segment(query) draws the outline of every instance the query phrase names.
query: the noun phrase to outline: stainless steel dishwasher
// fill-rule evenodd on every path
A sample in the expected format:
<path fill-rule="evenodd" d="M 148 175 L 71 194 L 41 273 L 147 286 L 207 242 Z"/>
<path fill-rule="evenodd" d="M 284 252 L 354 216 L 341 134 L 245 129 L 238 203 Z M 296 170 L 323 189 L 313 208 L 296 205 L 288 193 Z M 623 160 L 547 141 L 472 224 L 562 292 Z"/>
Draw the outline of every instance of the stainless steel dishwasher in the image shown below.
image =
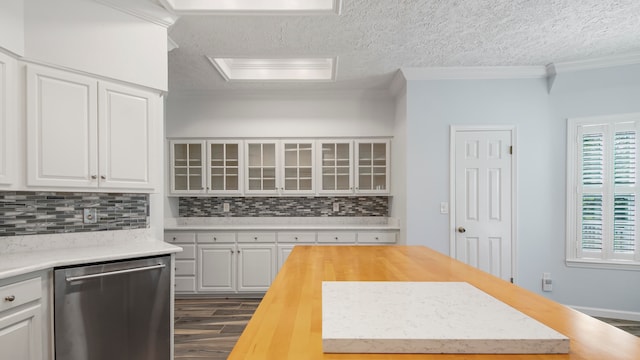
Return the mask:
<path fill-rule="evenodd" d="M 157 257 L 60 268 L 54 270 L 54 292 L 55 356 L 56 360 L 159 360 L 170 359 L 170 256 Z"/>

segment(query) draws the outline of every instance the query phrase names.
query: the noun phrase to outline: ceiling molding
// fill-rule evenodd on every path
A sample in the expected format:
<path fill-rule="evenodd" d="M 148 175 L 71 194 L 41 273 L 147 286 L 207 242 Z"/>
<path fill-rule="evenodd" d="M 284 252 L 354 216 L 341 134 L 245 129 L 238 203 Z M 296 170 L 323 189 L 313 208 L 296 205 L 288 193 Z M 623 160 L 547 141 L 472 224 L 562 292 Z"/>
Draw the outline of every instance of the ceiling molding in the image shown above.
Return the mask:
<path fill-rule="evenodd" d="M 171 90 L 167 97 L 176 98 L 204 98 L 227 99 L 309 99 L 313 100 L 318 98 L 333 99 L 355 98 L 366 99 L 388 99 L 393 96 L 388 89 L 346 89 L 342 90 L 326 89 L 321 90 L 301 89 L 273 89 L 255 90 L 228 89 L 224 90 Z"/>
<path fill-rule="evenodd" d="M 545 66 L 490 66 L 482 67 L 428 67 L 422 68 L 408 67 L 404 67 L 400 69 L 407 81 L 416 80 L 454 80 L 458 79 L 462 80 L 485 79 L 515 79 L 538 78 L 546 78 L 547 74 Z"/>
<path fill-rule="evenodd" d="M 287 9 L 284 5 L 281 9 L 276 6 L 271 8 L 264 6 L 261 8 L 253 7 L 241 3 L 250 1 L 236 0 L 236 8 L 229 6 L 230 1 L 222 2 L 218 2 L 214 1 L 206 2 L 190 0 L 158 0 L 160 4 L 172 13 L 180 15 L 340 15 L 342 10 L 342 0 L 326 0 L 327 3 L 331 3 L 331 8 L 315 9 L 306 9 L 302 7 L 298 9 Z M 266 4 L 266 0 L 260 0 L 259 3 Z M 308 4 L 309 0 L 300 2 Z M 206 6 L 201 5 L 206 3 Z"/>
<path fill-rule="evenodd" d="M 171 27 L 179 17 L 171 13 L 161 6 L 155 4 L 150 0 L 94 0 L 94 1 L 114 9 L 128 14 L 157 25 L 167 28 Z"/>
<path fill-rule="evenodd" d="M 391 94 L 395 97 L 397 97 L 402 91 L 406 89 L 406 84 L 407 80 L 404 75 L 403 71 L 398 70 L 395 74 L 393 78 L 389 87 L 389 90 Z"/>
<path fill-rule="evenodd" d="M 589 59 L 567 62 L 561 62 L 549 64 L 553 66 L 553 73 L 556 74 L 568 72 L 580 71 L 628 65 L 640 64 L 640 52 L 635 52 L 621 55 Z"/>
<path fill-rule="evenodd" d="M 179 48 L 179 45 L 169 36 L 167 36 L 167 52 L 170 52 L 175 49 Z"/>

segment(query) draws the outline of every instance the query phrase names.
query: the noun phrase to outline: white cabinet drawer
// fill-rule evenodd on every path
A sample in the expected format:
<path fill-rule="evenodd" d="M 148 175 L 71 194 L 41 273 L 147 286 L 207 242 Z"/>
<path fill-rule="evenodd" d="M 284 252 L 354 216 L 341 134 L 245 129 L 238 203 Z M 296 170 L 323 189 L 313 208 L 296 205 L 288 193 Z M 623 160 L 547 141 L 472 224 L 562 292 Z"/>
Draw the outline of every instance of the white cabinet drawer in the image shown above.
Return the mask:
<path fill-rule="evenodd" d="M 165 242 L 172 243 L 195 243 L 195 233 L 181 232 L 166 232 L 165 235 Z"/>
<path fill-rule="evenodd" d="M 379 243 L 396 243 L 396 232 L 358 232 L 358 243 L 372 244 Z"/>
<path fill-rule="evenodd" d="M 0 311 L 7 310 L 32 301 L 40 299 L 42 295 L 41 293 L 42 289 L 41 278 L 39 277 L 0 287 Z"/>
<path fill-rule="evenodd" d="M 195 292 L 196 287 L 195 284 L 195 277 L 176 277 L 175 280 L 175 291 L 178 292 Z"/>
<path fill-rule="evenodd" d="M 248 233 L 238 233 L 238 243 L 256 243 L 267 242 L 274 243 L 276 239 L 276 234 L 272 232 L 251 233 L 247 232 Z"/>
<path fill-rule="evenodd" d="M 356 243 L 356 232 L 319 232 L 318 235 L 318 243 Z"/>
<path fill-rule="evenodd" d="M 195 276 L 196 272 L 195 260 L 176 260 L 175 263 L 175 274 L 176 276 L 185 275 L 191 275 Z"/>
<path fill-rule="evenodd" d="M 175 254 L 175 258 L 178 259 L 183 260 L 187 259 L 187 260 L 191 259 L 191 260 L 195 259 L 195 245 L 180 245 L 180 247 L 184 250 L 181 252 L 179 252 Z"/>
<path fill-rule="evenodd" d="M 231 243 L 235 242 L 235 233 L 231 232 L 204 232 L 197 234 L 197 239 L 198 243 Z"/>
<path fill-rule="evenodd" d="M 277 237 L 279 243 L 311 243 L 315 242 L 316 236 L 316 232 L 278 232 Z"/>

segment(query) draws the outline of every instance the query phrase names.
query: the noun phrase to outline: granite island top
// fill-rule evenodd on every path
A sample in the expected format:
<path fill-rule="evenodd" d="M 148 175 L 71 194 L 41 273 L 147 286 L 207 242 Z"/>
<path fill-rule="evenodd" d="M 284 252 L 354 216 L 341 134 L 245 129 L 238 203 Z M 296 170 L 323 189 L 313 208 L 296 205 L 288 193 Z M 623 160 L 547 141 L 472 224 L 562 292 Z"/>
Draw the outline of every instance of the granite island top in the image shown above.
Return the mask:
<path fill-rule="evenodd" d="M 337 230 L 352 231 L 373 231 L 400 230 L 399 222 L 396 218 L 382 217 L 209 217 L 182 217 L 180 218 L 166 218 L 164 229 L 170 231 L 188 230 L 201 231 L 213 230 L 226 231 L 240 231 L 244 230 L 253 231 L 263 230 L 268 231 L 288 230 L 307 231 Z"/>
<path fill-rule="evenodd" d="M 526 354 L 550 354 L 567 353 L 569 349 L 569 338 L 465 282 L 417 282 L 331 281 L 322 283 L 322 322 L 323 352 L 328 353 L 409 353 Z"/>
<path fill-rule="evenodd" d="M 139 229 L 83 233 L 20 236 L 0 238 L 0 279 L 1 279 L 56 267 L 151 256 L 171 254 L 182 251 L 181 248 L 164 242 L 153 237 L 149 229 Z"/>

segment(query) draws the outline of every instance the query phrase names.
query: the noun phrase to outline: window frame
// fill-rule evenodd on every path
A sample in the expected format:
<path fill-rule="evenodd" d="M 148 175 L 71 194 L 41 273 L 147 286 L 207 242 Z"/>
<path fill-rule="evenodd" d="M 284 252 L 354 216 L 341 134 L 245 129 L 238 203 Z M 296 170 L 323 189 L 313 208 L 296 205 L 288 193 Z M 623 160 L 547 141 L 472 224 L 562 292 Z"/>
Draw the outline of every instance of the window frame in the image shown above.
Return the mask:
<path fill-rule="evenodd" d="M 584 251 L 580 245 L 582 241 L 578 227 L 580 221 L 581 207 L 579 201 L 582 194 L 579 190 L 581 186 L 579 175 L 581 160 L 577 157 L 581 156 L 581 135 L 583 126 L 605 126 L 604 153 L 605 158 L 604 165 L 603 198 L 604 208 L 614 205 L 607 203 L 612 201 L 616 193 L 616 185 L 611 183 L 613 179 L 613 155 L 607 150 L 607 146 L 613 149 L 613 139 L 616 132 L 616 124 L 633 122 L 633 128 L 636 132 L 636 164 L 640 159 L 640 113 L 625 114 L 567 119 L 567 172 L 566 195 L 566 262 L 567 266 L 628 270 L 640 270 L 640 214 L 639 210 L 640 196 L 640 178 L 639 174 L 640 166 L 636 165 L 636 174 L 637 183 L 633 187 L 636 200 L 636 229 L 634 254 L 625 259 L 615 259 L 608 255 L 613 252 L 613 234 L 612 229 L 609 225 L 613 224 L 612 213 L 608 213 L 607 217 L 603 216 L 603 241 L 603 248 L 599 255 L 591 257 L 583 256 Z M 611 245 L 611 249 L 607 249 L 607 245 Z"/>

